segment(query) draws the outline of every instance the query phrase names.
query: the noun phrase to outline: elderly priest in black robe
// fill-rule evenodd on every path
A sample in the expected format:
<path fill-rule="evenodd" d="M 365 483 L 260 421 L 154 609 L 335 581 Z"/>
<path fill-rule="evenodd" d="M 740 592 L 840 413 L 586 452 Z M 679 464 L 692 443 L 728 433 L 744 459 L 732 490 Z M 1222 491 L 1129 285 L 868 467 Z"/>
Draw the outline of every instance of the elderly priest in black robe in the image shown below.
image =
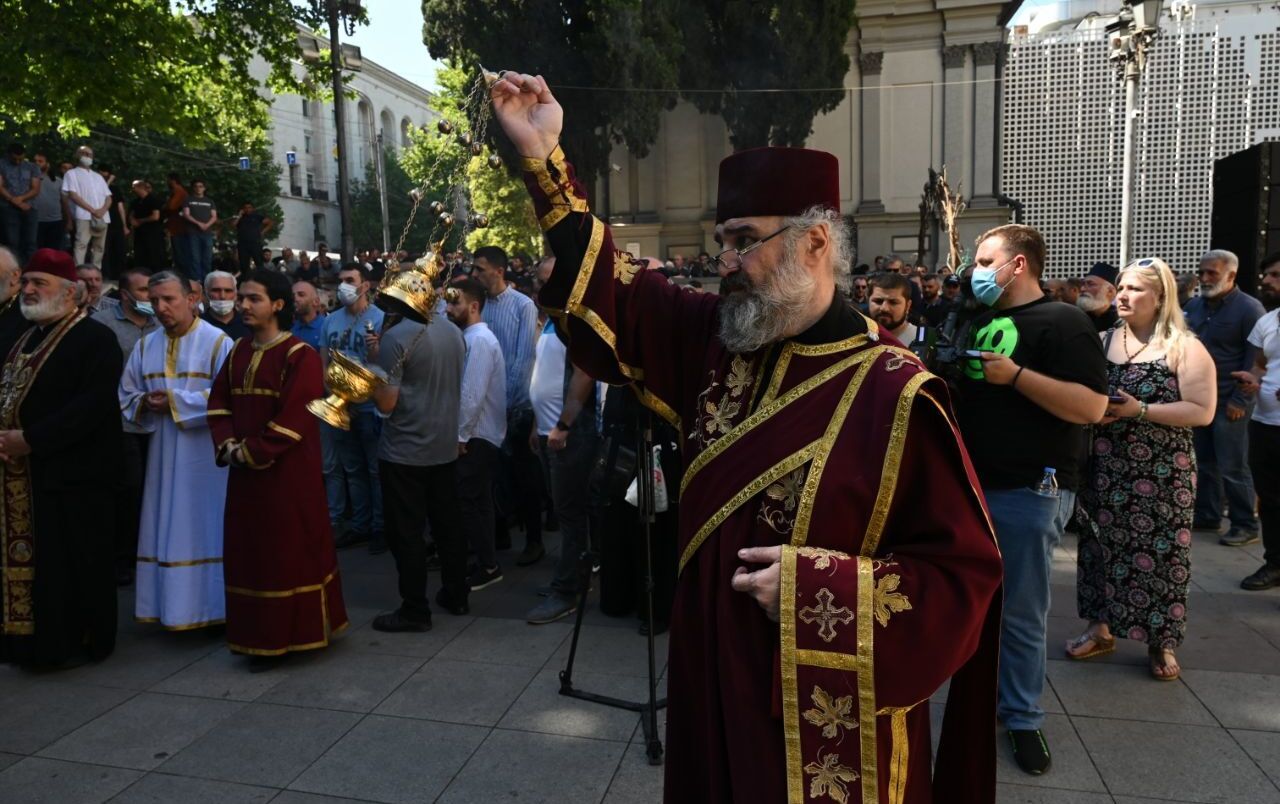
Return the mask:
<path fill-rule="evenodd" d="M 122 433 L 116 390 L 122 358 L 114 337 L 105 326 L 82 316 L 75 304 L 77 273 L 71 257 L 62 251 L 39 249 L 21 272 L 20 311 L 33 324 L 8 351 L 0 379 L 0 660 L 40 666 L 55 666 L 103 658 L 113 651 L 116 633 L 116 602 L 113 555 L 113 522 Z"/>

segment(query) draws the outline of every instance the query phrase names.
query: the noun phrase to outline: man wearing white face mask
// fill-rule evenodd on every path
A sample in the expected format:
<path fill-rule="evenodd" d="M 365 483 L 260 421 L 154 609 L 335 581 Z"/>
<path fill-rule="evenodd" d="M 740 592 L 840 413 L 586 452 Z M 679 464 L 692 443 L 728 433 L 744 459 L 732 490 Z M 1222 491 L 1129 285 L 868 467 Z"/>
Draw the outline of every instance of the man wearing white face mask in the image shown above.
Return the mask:
<path fill-rule="evenodd" d="M 221 330 L 234 340 L 251 335 L 250 331 L 235 310 L 237 287 L 235 277 L 230 273 L 223 271 L 213 271 L 206 276 L 204 282 L 206 301 L 201 317 Z"/>
<path fill-rule="evenodd" d="M 351 429 L 343 430 L 322 423 L 322 464 L 335 534 L 340 532 L 338 519 L 345 510 L 349 492 L 352 517 L 349 530 L 335 541 L 339 550 L 368 540 L 370 553 L 384 553 L 382 504 L 377 452 L 383 424 L 371 401 L 351 407 Z M 385 315 L 382 310 L 370 304 L 368 279 L 361 264 L 353 262 L 344 265 L 338 274 L 337 294 L 340 306 L 326 317 L 321 336 L 321 356 L 326 366 L 333 351 L 341 351 L 365 364 L 369 364 L 369 346 L 365 336 L 381 334 Z"/>
<path fill-rule="evenodd" d="M 125 417 L 122 422 L 124 435 L 121 489 L 116 510 L 116 577 L 118 585 L 129 585 L 133 579 L 143 488 L 150 435 L 146 427 Z M 105 325 L 115 334 L 126 365 L 138 341 L 158 327 L 149 298 L 148 281 L 151 273 L 145 267 L 126 268 L 119 280 L 120 304 L 95 313 L 94 320 Z"/>
<path fill-rule="evenodd" d="M 1108 378 L 1101 340 L 1082 311 L 1054 301 L 1039 288 L 1046 252 L 1043 237 L 1033 228 L 1015 224 L 996 228 L 979 237 L 970 282 L 975 299 L 991 309 L 973 319 L 968 347 L 982 356 L 967 361 L 957 389 L 956 406 L 959 424 L 985 496 L 1004 561 L 1004 604 L 999 666 L 998 715 L 1005 726 L 1015 759 L 1021 770 L 1036 776 L 1050 769 L 1050 753 L 1041 729 L 1045 714 L 1040 705 L 1046 670 L 1045 638 L 1050 599 L 1049 577 L 1053 554 L 1072 512 L 1086 450 L 1083 425 L 1100 421 L 1107 407 Z"/>
<path fill-rule="evenodd" d="M 112 197 L 106 182 L 99 173 L 90 169 L 93 164 L 93 150 L 87 146 L 81 146 L 77 151 L 78 166 L 64 175 L 61 191 L 69 200 L 74 222 L 74 239 L 73 254 L 76 265 L 85 264 L 87 250 L 91 255 L 93 264 L 101 266 L 109 224 Z"/>

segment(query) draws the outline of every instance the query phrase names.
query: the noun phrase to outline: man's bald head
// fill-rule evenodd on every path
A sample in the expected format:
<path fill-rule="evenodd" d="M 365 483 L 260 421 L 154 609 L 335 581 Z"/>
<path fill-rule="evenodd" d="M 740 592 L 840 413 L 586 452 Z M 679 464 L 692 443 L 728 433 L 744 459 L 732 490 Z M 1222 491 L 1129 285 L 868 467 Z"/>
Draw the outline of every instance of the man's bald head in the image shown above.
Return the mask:
<path fill-rule="evenodd" d="M 0 303 L 7 302 L 17 294 L 20 284 L 20 267 L 14 253 L 7 248 L 0 246 Z"/>

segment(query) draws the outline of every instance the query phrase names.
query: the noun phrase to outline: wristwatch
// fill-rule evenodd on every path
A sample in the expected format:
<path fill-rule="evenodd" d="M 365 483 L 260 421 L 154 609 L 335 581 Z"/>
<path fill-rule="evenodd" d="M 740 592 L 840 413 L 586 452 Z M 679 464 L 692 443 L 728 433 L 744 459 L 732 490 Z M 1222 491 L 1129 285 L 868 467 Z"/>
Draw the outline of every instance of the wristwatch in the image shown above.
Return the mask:
<path fill-rule="evenodd" d="M 568 432 L 571 427 L 562 420 L 558 420 L 555 425 L 554 429 L 561 431 Z"/>

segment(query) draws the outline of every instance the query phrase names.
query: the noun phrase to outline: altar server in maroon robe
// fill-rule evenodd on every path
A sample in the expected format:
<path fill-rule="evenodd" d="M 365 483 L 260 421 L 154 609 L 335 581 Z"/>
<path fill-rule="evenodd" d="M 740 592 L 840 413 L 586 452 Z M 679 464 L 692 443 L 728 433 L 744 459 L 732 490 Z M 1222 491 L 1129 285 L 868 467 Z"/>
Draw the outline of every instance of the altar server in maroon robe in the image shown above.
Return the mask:
<path fill-rule="evenodd" d="M 1001 564 L 985 505 L 954 423 L 946 387 L 897 341 L 844 303 L 837 288 L 847 284 L 853 254 L 839 210 L 839 168 L 834 155 L 805 149 L 763 148 L 734 154 L 721 162 L 716 224 L 723 295 L 689 294 L 614 246 L 608 226 L 590 214 L 586 195 L 558 144 L 563 112 L 541 77 L 508 73 L 491 87 L 498 120 L 522 156 L 526 186 L 558 263 L 539 300 L 566 336 L 574 363 L 599 379 L 628 385 L 683 434 L 679 577 L 671 626 L 666 800 L 673 802 L 804 801 L 989 804 L 995 799 L 994 723 Z M 931 773 L 929 698 L 950 677 L 952 681 L 937 761 Z M 928 506 L 908 493 L 928 487 Z"/>
<path fill-rule="evenodd" d="M 237 341 L 214 383 L 209 402 L 209 422 L 219 463 L 230 465 L 225 522 L 226 631 L 230 650 L 256 658 L 250 669 L 266 669 L 272 657 L 324 647 L 347 623 L 321 471 L 318 421 L 306 409 L 306 403 L 325 395 L 318 352 L 289 332 L 294 312 L 289 280 L 278 272 L 259 270 L 239 285 L 239 313 L 254 335 Z"/>

